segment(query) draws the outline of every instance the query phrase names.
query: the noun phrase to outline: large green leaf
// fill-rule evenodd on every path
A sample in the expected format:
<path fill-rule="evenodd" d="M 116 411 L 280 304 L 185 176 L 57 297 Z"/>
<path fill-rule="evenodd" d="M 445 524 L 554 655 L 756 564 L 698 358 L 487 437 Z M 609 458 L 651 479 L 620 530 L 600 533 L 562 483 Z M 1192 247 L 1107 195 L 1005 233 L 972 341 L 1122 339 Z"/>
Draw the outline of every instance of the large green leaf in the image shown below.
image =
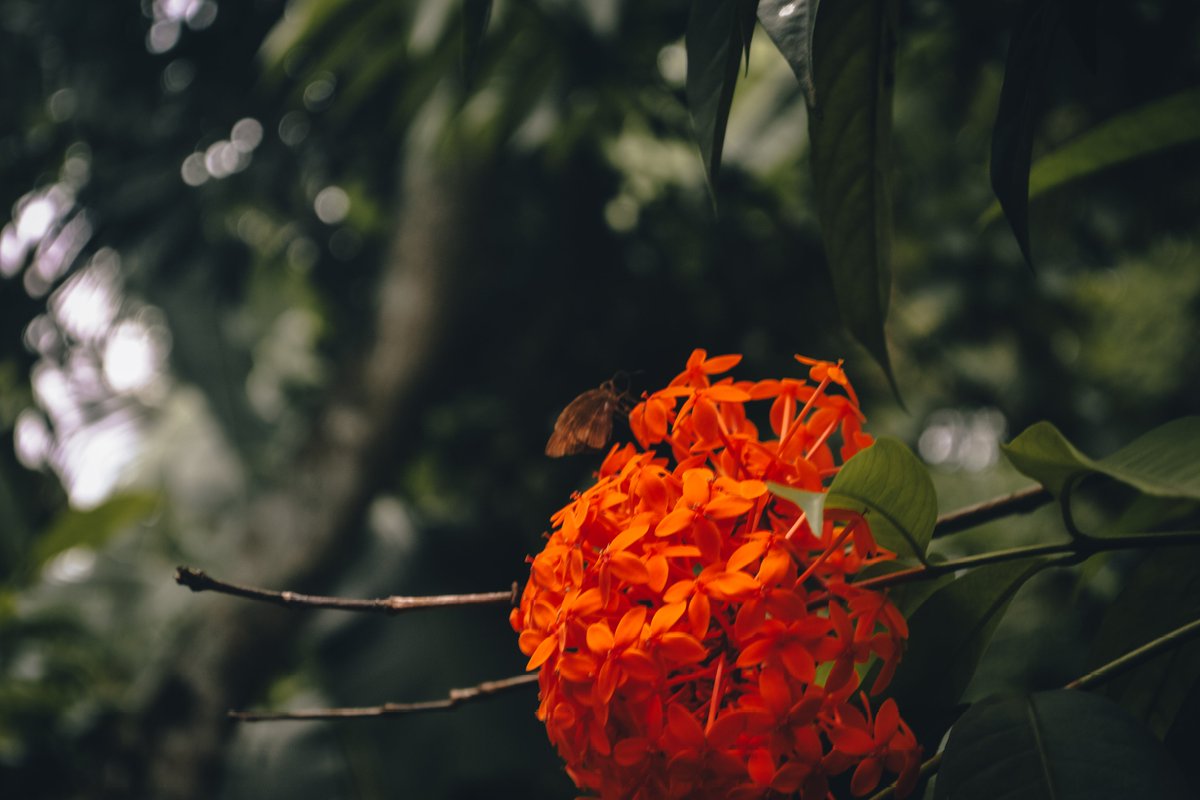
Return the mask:
<path fill-rule="evenodd" d="M 715 187 L 730 109 L 743 53 L 748 53 L 756 12 L 757 0 L 693 0 L 685 38 L 687 57 L 686 95 L 710 187 Z"/>
<path fill-rule="evenodd" d="M 41 565 L 59 553 L 75 546 L 99 547 L 110 538 L 134 523 L 150 516 L 158 507 L 161 498 L 156 493 L 134 492 L 114 496 L 97 507 L 87 510 L 68 510 L 62 513 L 48 531 L 38 540 L 33 552 L 34 565 Z"/>
<path fill-rule="evenodd" d="M 936 591 L 923 601 L 909 620 L 908 650 L 895 675 L 890 692 L 903 709 L 907 720 L 925 743 L 935 742 L 953 718 L 956 707 L 971 680 L 995 629 L 1012 599 L 1023 584 L 1049 563 L 1047 559 L 1026 559 L 983 566 L 972 570 Z"/>
<path fill-rule="evenodd" d="M 1161 497 L 1200 500 L 1200 415 L 1173 420 L 1149 432 L 1110 456 L 1100 459 L 1092 459 L 1080 452 L 1050 422 L 1039 422 L 1027 429 L 1002 449 L 1016 468 L 1040 483 L 1060 498 L 1066 489 L 1088 474 L 1104 475 L 1145 494 Z"/>
<path fill-rule="evenodd" d="M 1155 550 L 1134 570 L 1125 587 L 1106 612 L 1090 648 L 1089 669 L 1099 667 L 1144 644 L 1200 617 L 1200 547 L 1172 548 Z M 1192 641 L 1145 663 L 1106 684 L 1099 690 L 1117 702 L 1145 724 L 1159 738 L 1165 737 L 1176 722 L 1185 699 L 1200 688 L 1200 641 Z"/>
<path fill-rule="evenodd" d="M 797 78 L 810 108 L 816 108 L 817 102 L 813 73 L 813 58 L 812 43 L 820 0 L 760 0 L 758 10 L 759 22 L 787 61 Z"/>
<path fill-rule="evenodd" d="M 1190 89 L 1127 111 L 1100 124 L 1058 149 L 1038 159 L 1029 172 L 1028 195 L 1030 199 L 1075 180 L 1094 174 L 1110 167 L 1148 156 L 1179 145 L 1200 141 L 1200 89 Z M 1001 211 L 999 204 L 993 204 L 980 219 L 981 224 L 989 223 L 998 217 Z"/>
<path fill-rule="evenodd" d="M 934 790 L 934 800 L 1110 800 L 1149 798 L 1160 800 L 1194 797 L 1179 770 L 1163 748 L 1128 713 L 1104 698 L 1083 692 L 1060 690 L 1025 695 L 996 696 L 973 705 L 951 730 Z"/>
<path fill-rule="evenodd" d="M 841 0 L 821 6 L 819 23 L 813 31 L 812 56 L 815 92 L 821 103 L 809 116 L 812 166 L 818 214 L 838 309 L 846 328 L 880 364 L 896 390 L 889 359 L 884 328 L 891 287 L 889 262 L 891 245 L 890 160 L 895 49 L 896 0 Z"/>
<path fill-rule="evenodd" d="M 1057 0 L 1025 0 L 1012 35 L 992 140 L 990 171 L 993 190 L 1011 226 L 1025 260 L 1033 266 L 1028 230 L 1028 184 L 1034 134 L 1042 112 L 1042 94 L 1055 39 L 1061 22 L 1061 11 Z"/>
<path fill-rule="evenodd" d="M 927 470 L 903 443 L 890 437 L 882 437 L 870 447 L 859 452 L 842 467 L 830 485 L 826 507 L 851 510 L 863 514 L 867 519 L 877 542 L 902 558 L 909 557 L 923 562 L 937 517 L 937 500 L 935 491 Z"/>

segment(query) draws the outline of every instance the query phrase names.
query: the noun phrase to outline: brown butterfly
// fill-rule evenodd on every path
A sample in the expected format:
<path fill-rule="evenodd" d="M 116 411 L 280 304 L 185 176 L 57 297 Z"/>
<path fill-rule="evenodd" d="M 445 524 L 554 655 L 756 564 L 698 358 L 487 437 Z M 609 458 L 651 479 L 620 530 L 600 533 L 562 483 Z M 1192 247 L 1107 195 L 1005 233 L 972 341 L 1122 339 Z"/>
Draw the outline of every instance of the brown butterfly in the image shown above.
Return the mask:
<path fill-rule="evenodd" d="M 612 434 L 614 415 L 621 410 L 626 402 L 625 394 L 617 390 L 613 380 L 609 380 L 598 387 L 584 392 L 571 401 L 559 415 L 545 449 L 546 455 L 555 458 L 603 448 L 608 442 Z"/>

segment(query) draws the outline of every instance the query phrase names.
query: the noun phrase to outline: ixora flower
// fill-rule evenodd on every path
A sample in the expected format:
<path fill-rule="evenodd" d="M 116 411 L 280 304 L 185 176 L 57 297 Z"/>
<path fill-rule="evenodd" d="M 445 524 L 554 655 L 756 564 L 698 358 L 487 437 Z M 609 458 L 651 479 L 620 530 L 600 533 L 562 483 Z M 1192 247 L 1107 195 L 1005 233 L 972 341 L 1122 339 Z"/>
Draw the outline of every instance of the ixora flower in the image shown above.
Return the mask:
<path fill-rule="evenodd" d="M 872 710 L 860 677 L 873 662 L 881 664 L 869 693 L 881 693 L 895 669 L 907 635 L 906 621 L 883 593 L 859 587 L 847 578 L 873 562 L 894 557 L 877 546 L 863 516 L 830 510 L 815 530 L 800 507 L 770 492 L 769 483 L 820 493 L 843 461 L 870 444 L 855 394 L 840 365 L 797 357 L 808 369 L 808 378 L 750 382 L 715 378 L 741 361 L 737 354 L 713 357 L 698 349 L 668 387 L 644 397 L 628 417 L 638 443 L 612 447 L 593 484 L 552 517 L 553 529 L 542 552 L 531 559 L 531 577 L 510 619 L 531 670 L 539 669 L 540 703 L 537 712 L 577 787 L 607 800 L 683 798 L 738 800 L 789 796 L 818 800 L 830 797 L 831 778 L 859 797 L 875 789 L 887 772 L 898 776 L 898 797 L 914 786 L 921 750 L 891 699 Z M 747 411 L 754 403 L 769 403 L 770 436 L 763 437 Z"/>

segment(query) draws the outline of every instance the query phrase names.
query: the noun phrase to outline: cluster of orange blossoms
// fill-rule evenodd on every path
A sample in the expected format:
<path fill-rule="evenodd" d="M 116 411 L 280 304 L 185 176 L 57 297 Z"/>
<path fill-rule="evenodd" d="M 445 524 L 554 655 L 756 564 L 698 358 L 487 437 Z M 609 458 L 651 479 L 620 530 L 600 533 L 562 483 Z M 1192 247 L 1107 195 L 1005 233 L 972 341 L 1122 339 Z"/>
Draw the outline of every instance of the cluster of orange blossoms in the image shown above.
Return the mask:
<path fill-rule="evenodd" d="M 872 711 L 859 675 L 876 659 L 882 664 L 870 693 L 878 694 L 890 680 L 908 633 L 905 620 L 883 592 L 857 587 L 846 579 L 870 563 L 894 556 L 876 546 L 865 519 L 852 513 L 827 511 L 820 530 L 812 530 L 799 507 L 771 493 L 766 482 L 820 493 L 843 461 L 871 443 L 852 388 L 839 365 L 796 357 L 809 367 L 809 380 L 714 381 L 740 361 L 737 355 L 713 357 L 698 349 L 669 386 L 644 398 L 629 415 L 630 426 L 642 448 L 629 444 L 611 449 L 593 484 L 552 517 L 554 528 L 543 551 L 532 559 L 531 577 L 511 618 L 530 670 L 540 668 L 540 717 L 576 785 L 605 799 L 702 798 L 744 800 L 785 796 L 822 800 L 830 796 L 830 777 L 848 773 L 851 792 L 858 797 L 877 788 L 885 772 L 897 775 L 898 797 L 910 793 L 916 781 L 920 748 L 891 699 Z M 774 439 L 761 439 L 745 408 L 754 401 L 771 401 L 769 419 Z"/>

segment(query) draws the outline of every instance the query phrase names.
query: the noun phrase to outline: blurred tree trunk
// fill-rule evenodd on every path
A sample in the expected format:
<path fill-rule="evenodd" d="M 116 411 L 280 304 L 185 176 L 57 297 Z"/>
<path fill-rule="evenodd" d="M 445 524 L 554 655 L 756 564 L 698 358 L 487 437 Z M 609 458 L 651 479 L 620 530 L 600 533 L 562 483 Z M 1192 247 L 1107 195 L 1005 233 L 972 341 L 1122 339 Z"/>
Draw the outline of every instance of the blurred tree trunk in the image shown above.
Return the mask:
<path fill-rule="evenodd" d="M 403 453 L 405 421 L 415 417 L 414 397 L 437 351 L 456 296 L 453 289 L 468 263 L 461 231 L 470 230 L 472 187 L 479 175 L 442 167 L 431 158 L 412 157 L 405 170 L 392 244 L 377 287 L 372 339 L 359 362 L 347 365 L 314 423 L 311 437 L 289 474 L 251 500 L 239 527 L 236 563 L 210 565 L 215 575 L 267 587 L 316 592 L 329 583 L 357 544 L 369 502 Z M 219 783 L 223 746 L 233 731 L 224 711 L 255 702 L 278 672 L 287 666 L 291 639 L 306 619 L 303 613 L 220 596 L 196 595 L 191 615 L 179 628 L 180 641 L 167 650 L 178 654 L 139 715 L 130 716 L 122 754 L 138 753 L 107 793 L 171 799 L 213 796 Z"/>

